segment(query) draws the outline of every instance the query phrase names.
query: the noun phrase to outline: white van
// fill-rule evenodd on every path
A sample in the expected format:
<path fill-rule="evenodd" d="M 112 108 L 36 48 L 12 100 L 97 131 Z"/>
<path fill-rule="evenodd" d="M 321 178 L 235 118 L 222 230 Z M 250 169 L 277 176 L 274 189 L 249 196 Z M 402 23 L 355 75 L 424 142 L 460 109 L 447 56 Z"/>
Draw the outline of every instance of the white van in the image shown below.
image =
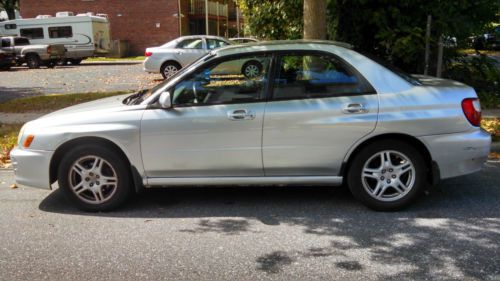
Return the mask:
<path fill-rule="evenodd" d="M 74 15 L 70 12 L 58 12 L 55 17 L 48 15 L 42 15 L 35 18 L 27 19 L 19 19 L 0 22 L 0 35 L 9 36 L 20 36 L 29 38 L 32 44 L 64 44 L 67 51 L 66 58 L 73 64 L 78 64 L 85 58 L 109 53 L 111 46 L 109 22 L 106 15 L 101 15 L 95 16 L 90 13 Z"/>

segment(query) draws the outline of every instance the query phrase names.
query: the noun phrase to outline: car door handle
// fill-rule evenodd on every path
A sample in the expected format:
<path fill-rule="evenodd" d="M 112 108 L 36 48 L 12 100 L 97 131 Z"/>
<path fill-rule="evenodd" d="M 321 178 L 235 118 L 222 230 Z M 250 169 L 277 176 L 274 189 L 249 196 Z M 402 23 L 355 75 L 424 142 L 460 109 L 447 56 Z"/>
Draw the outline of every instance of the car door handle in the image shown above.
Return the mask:
<path fill-rule="evenodd" d="M 254 119 L 256 115 L 251 111 L 250 110 L 242 109 L 238 109 L 236 110 L 232 110 L 227 112 L 228 119 L 233 120 L 250 120 Z"/>
<path fill-rule="evenodd" d="M 342 111 L 346 114 L 354 114 L 367 113 L 368 111 L 368 110 L 363 104 L 357 103 L 353 103 L 345 106 Z"/>

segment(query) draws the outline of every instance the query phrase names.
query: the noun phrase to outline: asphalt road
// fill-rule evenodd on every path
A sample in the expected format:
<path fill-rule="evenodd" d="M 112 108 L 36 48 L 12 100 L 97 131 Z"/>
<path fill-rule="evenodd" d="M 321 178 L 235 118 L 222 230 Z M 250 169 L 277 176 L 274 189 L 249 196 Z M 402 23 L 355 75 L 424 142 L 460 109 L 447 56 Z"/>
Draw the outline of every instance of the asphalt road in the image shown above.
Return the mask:
<path fill-rule="evenodd" d="M 53 69 L 43 67 L 39 69 L 29 69 L 26 67 L 15 67 L 10 71 L 5 71 L 1 72 L 0 87 L 0 103 L 15 98 L 52 94 L 64 94 L 75 93 L 137 90 L 151 87 L 159 83 L 163 80 L 160 74 L 150 74 L 143 71 L 141 61 L 137 62 L 117 63 L 84 63 L 77 65 L 60 66 Z"/>
<path fill-rule="evenodd" d="M 108 213 L 82 213 L 69 206 L 57 190 L 53 192 L 28 188 L 9 189 L 13 179 L 12 171 L 0 170 L 0 280 L 7 280 L 405 280 L 409 279 L 426 280 L 500 280 L 500 163 L 488 162 L 483 172 L 443 182 L 406 211 L 391 213 L 379 213 L 368 210 L 359 204 L 342 188 L 301 187 L 251 188 L 208 188 L 155 190 L 141 195 L 119 211 Z"/>

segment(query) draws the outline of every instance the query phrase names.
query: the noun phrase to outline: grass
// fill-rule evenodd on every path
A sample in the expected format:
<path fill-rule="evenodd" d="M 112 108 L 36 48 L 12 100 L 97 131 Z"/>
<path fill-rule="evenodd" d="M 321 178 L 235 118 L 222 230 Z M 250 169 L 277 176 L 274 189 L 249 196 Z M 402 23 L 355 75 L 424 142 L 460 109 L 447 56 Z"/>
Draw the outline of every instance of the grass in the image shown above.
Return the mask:
<path fill-rule="evenodd" d="M 0 112 L 13 113 L 42 112 L 40 111 L 46 112 L 61 109 L 73 105 L 98 99 L 118 95 L 130 93 L 126 91 L 117 91 L 115 92 L 98 92 L 86 93 L 64 94 L 56 94 L 41 96 L 22 98 L 11 100 L 4 103 L 0 103 Z"/>
<path fill-rule="evenodd" d="M 86 61 L 97 61 L 95 62 L 102 61 L 107 61 L 111 62 L 115 61 L 132 60 L 136 61 L 134 60 L 140 61 L 145 60 L 145 56 L 136 56 L 132 57 L 117 58 L 101 57 L 97 57 L 87 58 Z"/>
<path fill-rule="evenodd" d="M 9 154 L 12 149 L 17 143 L 17 137 L 20 130 L 22 126 L 21 124 L 0 124 L 0 167 L 4 166 L 9 158 Z"/>
<path fill-rule="evenodd" d="M 500 56 L 500 51 L 494 50 L 479 50 L 479 53 L 485 55 L 487 55 Z M 477 54 L 475 49 L 461 49 L 457 52 L 463 55 L 468 55 Z"/>
<path fill-rule="evenodd" d="M 492 136 L 493 141 L 500 141 L 500 118 L 483 118 L 481 123 L 481 127 L 490 133 Z"/>

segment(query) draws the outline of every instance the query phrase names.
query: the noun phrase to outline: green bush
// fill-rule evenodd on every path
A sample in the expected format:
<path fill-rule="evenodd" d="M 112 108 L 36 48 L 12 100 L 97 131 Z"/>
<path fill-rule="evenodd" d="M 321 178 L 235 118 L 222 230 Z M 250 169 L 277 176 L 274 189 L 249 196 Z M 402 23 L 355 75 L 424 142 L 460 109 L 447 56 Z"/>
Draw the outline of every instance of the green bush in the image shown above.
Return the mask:
<path fill-rule="evenodd" d="M 494 60 L 483 55 L 478 56 L 460 56 L 450 62 L 446 65 L 443 77 L 448 78 L 462 82 L 474 88 L 478 94 L 483 108 L 498 108 L 500 105 L 500 68 L 494 65 Z"/>

